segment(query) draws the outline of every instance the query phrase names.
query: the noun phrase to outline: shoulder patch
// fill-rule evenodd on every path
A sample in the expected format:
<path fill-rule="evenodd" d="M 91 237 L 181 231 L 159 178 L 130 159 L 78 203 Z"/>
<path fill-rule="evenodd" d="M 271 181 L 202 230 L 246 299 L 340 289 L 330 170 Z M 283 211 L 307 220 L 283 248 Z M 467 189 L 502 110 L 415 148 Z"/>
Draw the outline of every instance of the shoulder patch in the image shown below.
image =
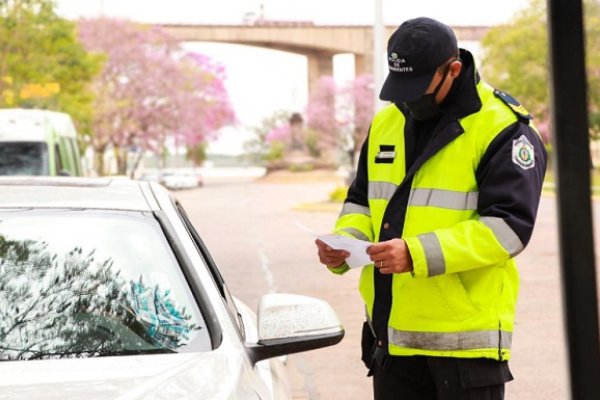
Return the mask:
<path fill-rule="evenodd" d="M 497 89 L 494 89 L 494 95 L 504 102 L 519 118 L 523 119 L 527 122 L 533 119 L 531 115 L 515 98 L 508 94 Z"/>
<path fill-rule="evenodd" d="M 535 167 L 535 154 L 534 147 L 525 135 L 521 135 L 518 139 L 513 140 L 512 156 L 512 160 L 514 164 L 525 170 Z"/>

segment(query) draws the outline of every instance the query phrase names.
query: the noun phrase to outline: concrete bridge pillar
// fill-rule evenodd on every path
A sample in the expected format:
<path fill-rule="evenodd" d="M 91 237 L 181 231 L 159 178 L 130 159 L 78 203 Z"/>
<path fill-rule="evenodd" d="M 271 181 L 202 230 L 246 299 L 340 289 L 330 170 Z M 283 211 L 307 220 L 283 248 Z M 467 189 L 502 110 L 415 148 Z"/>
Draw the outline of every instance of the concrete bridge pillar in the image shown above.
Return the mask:
<path fill-rule="evenodd" d="M 365 54 L 358 54 L 354 53 L 355 73 L 355 77 L 367 73 L 373 73 L 373 56 L 371 53 Z"/>
<path fill-rule="evenodd" d="M 315 87 L 318 81 L 321 76 L 333 76 L 333 53 L 325 52 L 312 52 L 307 54 L 308 64 L 308 81 L 309 97 Z"/>

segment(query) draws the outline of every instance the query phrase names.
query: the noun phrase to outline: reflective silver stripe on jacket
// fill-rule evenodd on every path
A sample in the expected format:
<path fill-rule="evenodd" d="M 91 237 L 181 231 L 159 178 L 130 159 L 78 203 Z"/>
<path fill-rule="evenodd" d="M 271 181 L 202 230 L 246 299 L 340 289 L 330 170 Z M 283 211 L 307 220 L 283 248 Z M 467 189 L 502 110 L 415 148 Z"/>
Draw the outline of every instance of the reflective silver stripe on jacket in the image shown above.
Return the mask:
<path fill-rule="evenodd" d="M 464 192 L 440 189 L 423 188 L 411 189 L 408 205 L 413 206 L 429 206 L 457 210 L 477 210 L 478 192 Z"/>
<path fill-rule="evenodd" d="M 343 206 L 341 211 L 339 217 L 350 214 L 362 214 L 367 216 L 370 217 L 370 211 L 369 207 L 366 207 L 355 203 L 347 202 L 343 204 Z"/>
<path fill-rule="evenodd" d="M 401 347 L 415 349 L 447 351 L 454 350 L 497 349 L 497 348 L 510 349 L 512 340 L 512 333 L 507 331 L 495 330 L 456 332 L 447 333 L 445 332 L 427 332 L 401 331 L 388 327 L 388 336 L 391 344 Z"/>
<path fill-rule="evenodd" d="M 354 237 L 354 238 L 366 241 L 370 241 L 370 239 L 362 232 L 357 229 L 353 228 L 346 227 L 346 228 L 337 229 L 348 233 Z"/>
<path fill-rule="evenodd" d="M 446 268 L 443 254 L 440 242 L 436 235 L 433 233 L 426 233 L 418 236 L 424 250 L 428 268 L 428 276 L 432 276 L 444 274 Z"/>
<path fill-rule="evenodd" d="M 398 186 L 394 184 L 389 182 L 379 181 L 370 181 L 368 184 L 368 196 L 369 200 L 380 199 L 388 200 L 389 201 L 395 192 Z"/>
<path fill-rule="evenodd" d="M 507 252 L 513 257 L 520 253 L 524 247 L 519 237 L 512 229 L 502 218 L 494 217 L 482 217 L 478 220 L 491 229 L 497 239 Z"/>

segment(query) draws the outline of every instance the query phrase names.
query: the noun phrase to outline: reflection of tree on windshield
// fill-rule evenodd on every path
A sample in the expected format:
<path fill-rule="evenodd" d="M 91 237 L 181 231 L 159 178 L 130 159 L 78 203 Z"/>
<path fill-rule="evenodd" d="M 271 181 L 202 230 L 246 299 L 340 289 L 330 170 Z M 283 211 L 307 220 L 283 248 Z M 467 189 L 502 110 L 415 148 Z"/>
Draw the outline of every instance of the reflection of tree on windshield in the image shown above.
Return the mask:
<path fill-rule="evenodd" d="M 142 324 L 146 328 L 139 334 L 150 342 L 163 347 L 171 349 L 178 347 L 182 336 L 187 338 L 190 331 L 190 316 L 185 311 L 185 306 L 178 310 L 169 297 L 170 290 L 161 291 L 158 285 L 152 288 L 145 286 L 141 277 L 138 282 L 131 282 L 130 298 L 130 303 L 135 312 L 137 321 Z"/>
<path fill-rule="evenodd" d="M 52 357 L 84 357 L 117 354 L 133 354 L 156 351 L 168 352 L 187 344 L 191 331 L 196 329 L 184 307 L 178 307 L 168 290 L 163 290 L 157 285 L 153 287 L 146 286 L 142 279 L 127 282 L 114 267 L 112 259 L 96 262 L 93 251 L 87 255 L 78 247 L 67 253 L 61 261 L 57 255 L 50 252 L 46 243 L 29 240 L 24 241 L 8 240 L 0 234 L 0 360 L 45 358 Z"/>

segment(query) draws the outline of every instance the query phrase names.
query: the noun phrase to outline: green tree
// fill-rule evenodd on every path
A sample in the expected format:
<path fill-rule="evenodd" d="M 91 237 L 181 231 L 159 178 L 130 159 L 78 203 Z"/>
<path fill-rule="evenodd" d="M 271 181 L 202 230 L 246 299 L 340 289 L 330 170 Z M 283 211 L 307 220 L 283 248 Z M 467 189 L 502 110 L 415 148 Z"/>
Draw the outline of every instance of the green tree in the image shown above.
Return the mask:
<path fill-rule="evenodd" d="M 485 80 L 516 97 L 533 114 L 539 127 L 547 128 L 550 112 L 550 93 L 546 0 L 530 0 L 528 7 L 516 15 L 510 23 L 492 28 L 482 40 L 482 73 Z M 590 113 L 590 120 L 593 130 L 600 129 L 600 71 L 600 6 L 596 0 L 584 0 L 587 56 L 586 56 Z"/>
<path fill-rule="evenodd" d="M 254 162 L 274 161 L 281 160 L 283 155 L 284 146 L 282 142 L 284 138 L 269 134 L 279 131 L 281 127 L 289 127 L 289 122 L 292 112 L 287 110 L 277 110 L 262 119 L 259 124 L 252 128 L 255 135 L 254 139 L 247 142 L 244 147 L 247 153 Z"/>
<path fill-rule="evenodd" d="M 72 116 L 81 130 L 87 131 L 92 112 L 92 93 L 89 88 L 92 78 L 100 69 L 103 60 L 102 56 L 88 54 L 76 38 L 75 24 L 56 15 L 54 2 L 50 0 L 0 0 L 0 107 L 33 107 L 66 112 Z"/>
<path fill-rule="evenodd" d="M 204 142 L 200 142 L 195 145 L 188 145 L 187 147 L 186 158 L 191 161 L 195 167 L 201 166 L 207 157 L 207 149 L 208 145 Z"/>
<path fill-rule="evenodd" d="M 541 120 L 546 120 L 549 112 L 549 91 L 548 78 L 546 16 L 545 2 L 541 0 L 532 0 L 527 8 L 514 18 L 510 24 L 497 26 L 491 29 L 482 41 L 482 73 L 485 79 L 495 86 L 511 94 L 526 106 L 531 113 Z"/>
<path fill-rule="evenodd" d="M 588 94 L 590 109 L 590 126 L 595 139 L 600 138 L 600 4 L 596 1 L 586 1 L 585 8 L 586 17 L 585 21 L 586 29 L 586 57 L 588 88 Z"/>

